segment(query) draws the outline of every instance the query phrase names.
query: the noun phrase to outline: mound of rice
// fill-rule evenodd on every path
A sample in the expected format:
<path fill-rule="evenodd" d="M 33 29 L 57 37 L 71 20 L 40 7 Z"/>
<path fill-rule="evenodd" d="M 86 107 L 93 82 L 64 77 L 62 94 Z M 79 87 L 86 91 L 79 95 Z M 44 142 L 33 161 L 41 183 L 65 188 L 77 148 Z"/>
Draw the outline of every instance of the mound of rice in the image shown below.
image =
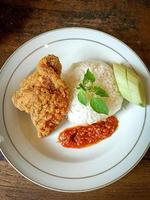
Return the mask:
<path fill-rule="evenodd" d="M 70 102 L 70 106 L 68 114 L 68 120 L 76 124 L 90 124 L 99 121 L 104 118 L 108 117 L 108 115 L 100 114 L 95 112 L 90 106 L 90 105 L 86 106 L 82 105 L 78 100 L 77 95 L 77 90 L 76 88 L 83 78 L 85 73 L 88 68 L 94 74 L 96 79 L 95 84 L 100 86 L 104 89 L 106 90 L 109 95 L 109 97 L 105 97 L 104 99 L 106 102 L 108 106 L 109 110 L 109 116 L 110 116 L 116 113 L 121 107 L 123 100 L 118 90 L 115 80 L 112 68 L 107 64 L 101 61 L 89 61 L 85 62 L 81 62 L 72 64 L 72 65 L 68 71 L 64 73 L 63 77 L 67 84 L 69 88 L 71 96 Z"/>

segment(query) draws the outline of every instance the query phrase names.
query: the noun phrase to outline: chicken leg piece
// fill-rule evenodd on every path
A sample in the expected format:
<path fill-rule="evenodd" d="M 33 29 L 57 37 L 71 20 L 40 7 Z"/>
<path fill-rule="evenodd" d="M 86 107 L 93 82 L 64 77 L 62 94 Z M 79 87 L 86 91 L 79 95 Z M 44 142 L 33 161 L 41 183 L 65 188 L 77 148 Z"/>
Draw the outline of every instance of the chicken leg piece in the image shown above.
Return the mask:
<path fill-rule="evenodd" d="M 22 82 L 19 90 L 15 92 L 15 93 L 12 97 L 12 101 L 15 107 L 17 107 L 20 111 L 24 111 L 30 114 L 32 121 L 36 128 L 38 133 L 38 137 L 42 137 L 48 135 L 54 131 L 58 125 L 62 122 L 68 110 L 69 100 L 69 96 L 68 89 L 64 82 L 60 77 L 61 71 L 61 64 L 56 56 L 52 55 L 48 55 L 40 60 L 37 66 L 37 69 Z"/>

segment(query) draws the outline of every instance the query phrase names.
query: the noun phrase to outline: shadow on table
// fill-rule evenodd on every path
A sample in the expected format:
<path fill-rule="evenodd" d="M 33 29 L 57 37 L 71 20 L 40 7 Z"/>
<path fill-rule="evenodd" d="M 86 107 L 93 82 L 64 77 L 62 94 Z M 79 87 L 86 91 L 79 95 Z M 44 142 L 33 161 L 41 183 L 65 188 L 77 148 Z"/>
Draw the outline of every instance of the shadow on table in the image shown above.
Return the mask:
<path fill-rule="evenodd" d="M 18 6 L 16 4 L 17 0 L 14 0 L 8 1 L 12 3 L 7 3 L 9 2 L 5 0 L 1 0 L 0 7 L 0 41 L 5 38 L 7 37 L 14 32 L 23 32 L 24 30 L 24 26 L 26 22 L 27 19 L 29 19 L 32 12 L 32 9 L 28 7 Z M 28 1 L 29 6 L 30 5 L 30 1 Z"/>

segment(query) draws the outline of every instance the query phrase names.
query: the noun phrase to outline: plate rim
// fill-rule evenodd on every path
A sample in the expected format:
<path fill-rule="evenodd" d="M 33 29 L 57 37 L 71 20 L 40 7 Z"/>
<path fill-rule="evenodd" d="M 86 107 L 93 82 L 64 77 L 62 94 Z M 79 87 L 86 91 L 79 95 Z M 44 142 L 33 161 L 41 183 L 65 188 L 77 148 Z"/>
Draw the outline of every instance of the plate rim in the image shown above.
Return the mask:
<path fill-rule="evenodd" d="M 2 104 L 3 104 L 3 120 L 6 132 L 11 143 L 19 155 L 28 163 L 36 169 L 42 172 L 51 176 L 57 177 L 63 179 L 82 179 L 91 178 L 102 174 L 112 169 L 118 165 L 124 160 L 125 160 L 128 155 L 134 150 L 134 148 L 139 141 L 144 129 L 146 119 L 147 115 L 147 108 L 145 108 L 144 115 L 144 121 L 141 127 L 142 127 L 140 133 L 140 134 L 132 147 L 124 157 L 118 162 L 109 168 L 104 170 L 105 171 L 99 172 L 98 172 L 95 174 L 90 175 L 86 176 L 78 177 L 72 177 L 62 176 L 48 172 L 47 172 L 36 166 L 23 155 L 18 149 L 15 145 L 13 141 L 12 142 L 12 138 L 9 133 L 8 129 L 6 125 L 5 116 L 5 109 L 4 104 L 7 91 L 8 88 L 10 84 L 11 79 L 13 76 L 13 75 L 19 68 L 22 62 L 24 62 L 24 60 L 30 56 L 35 52 L 40 49 L 43 48 L 44 45 L 42 45 L 31 52 L 26 56 L 18 63 L 16 67 L 11 74 L 7 82 L 6 87 L 4 93 Z M 130 65 L 129 61 L 120 53 L 114 49 L 106 45 L 101 42 L 96 41 L 94 40 L 90 40 L 82 38 L 68 38 L 66 39 L 57 40 L 47 43 L 47 45 L 49 45 L 54 44 L 58 42 L 74 40 L 80 40 L 87 41 L 99 44 L 111 49 L 113 51 L 120 55 L 126 62 Z"/>
<path fill-rule="evenodd" d="M 136 54 L 134 50 L 133 50 L 127 45 L 123 42 L 117 38 L 107 33 L 97 30 L 89 28 L 79 27 L 68 27 L 64 28 L 61 28 L 48 31 L 38 35 L 32 38 L 24 43 L 13 52 L 4 63 L 1 69 L 0 70 L 0 74 L 5 67 L 9 61 L 15 54 L 18 51 L 22 48 L 27 44 L 33 40 L 42 36 L 46 34 L 48 34 L 52 32 L 64 30 L 64 29 L 70 31 L 72 29 L 84 29 L 92 31 L 100 32 L 120 42 L 124 45 L 131 51 L 133 52 L 136 57 L 138 57 L 142 64 L 144 68 L 145 68 L 149 75 L 150 77 L 150 73 L 149 71 L 140 57 Z M 21 174 L 29 180 L 34 183 L 46 188 L 55 190 L 55 191 L 72 192 L 84 192 L 94 190 L 100 188 L 105 187 L 115 182 L 124 176 L 136 166 L 140 161 L 143 157 L 147 151 L 150 145 L 150 143 L 145 149 L 144 153 L 141 156 L 135 164 L 127 171 L 116 179 L 102 186 L 97 187 L 97 188 L 95 187 L 91 189 L 81 190 L 82 191 L 76 190 L 71 191 L 69 190 L 63 190 L 50 187 L 44 186 L 44 185 L 39 183 L 35 181 L 23 174 L 20 170 L 15 167 L 7 157 L 4 152 L 0 149 L 2 153 L 6 159 L 11 165 L 12 166 Z"/>
<path fill-rule="evenodd" d="M 25 42 L 14 51 L 13 52 L 6 60 L 2 65 L 2 67 L 0 69 L 0 73 L 1 73 L 7 63 L 11 58 L 12 56 L 13 58 L 14 54 L 27 44 L 33 40 L 38 38 L 46 34 L 52 33 L 52 32 L 65 30 L 74 29 L 83 29 L 91 31 L 99 32 L 108 36 L 111 37 L 111 38 L 116 40 L 124 45 L 131 51 L 132 51 L 132 53 L 139 58 L 143 65 L 150 77 L 150 72 L 143 61 L 141 57 L 129 46 L 124 42 L 116 37 L 106 32 L 98 30 L 98 29 L 89 28 L 85 27 L 80 27 L 76 26 L 78 27 L 72 26 L 74 27 L 66 27 L 53 29 L 39 34 L 33 37 Z"/>
<path fill-rule="evenodd" d="M 24 175 L 24 173 L 20 170 L 14 166 L 4 153 L 0 148 L 0 151 L 8 163 L 22 176 L 26 179 L 30 181 L 36 185 L 46 189 L 51 190 L 58 192 L 67 193 L 80 193 L 93 191 L 107 187 L 111 185 L 119 180 L 125 176 L 130 172 L 137 166 L 144 156 L 148 150 L 150 146 L 150 144 L 149 144 L 142 155 L 141 156 L 139 160 L 128 170 L 123 174 L 117 178 L 115 179 L 114 180 L 102 185 L 103 186 L 98 186 L 93 188 L 81 190 L 70 190 L 60 189 L 52 187 L 47 186 L 31 179 L 31 178 L 26 175 Z"/>

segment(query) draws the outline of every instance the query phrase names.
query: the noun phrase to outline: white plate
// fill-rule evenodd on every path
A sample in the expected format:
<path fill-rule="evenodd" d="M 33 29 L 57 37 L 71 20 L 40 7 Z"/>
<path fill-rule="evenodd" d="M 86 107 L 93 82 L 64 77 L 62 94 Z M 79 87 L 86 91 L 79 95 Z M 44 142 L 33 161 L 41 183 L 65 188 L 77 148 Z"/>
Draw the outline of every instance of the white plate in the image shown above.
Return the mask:
<path fill-rule="evenodd" d="M 67 127 L 72 125 L 67 122 L 48 137 L 43 139 L 38 139 L 34 128 L 28 115 L 16 109 L 11 102 L 11 97 L 14 92 L 19 86 L 20 81 L 33 71 L 40 58 L 48 54 L 56 54 L 60 59 L 64 72 L 74 62 L 95 59 L 99 59 L 109 63 L 115 62 L 133 66 L 135 70 L 139 73 L 145 82 L 148 98 L 148 104 L 150 101 L 150 83 L 149 72 L 139 57 L 126 45 L 117 39 L 105 33 L 99 31 L 83 28 L 64 28 L 47 32 L 36 37 L 27 42 L 18 49 L 6 62 L 1 70 L 0 79 L 0 83 L 1 87 L 0 94 L 1 99 L 0 104 L 0 128 L 1 149 L 3 153 L 8 160 L 20 173 L 33 182 L 50 189 L 62 191 L 73 192 L 93 190 L 108 185 L 122 177 L 134 167 L 142 157 L 148 148 L 150 140 L 150 128 L 148 120 L 150 119 L 150 109 L 149 105 L 145 108 L 130 104 L 124 105 L 123 109 L 116 114 L 119 120 L 119 128 L 111 137 L 97 144 L 87 148 L 79 149 L 70 149 L 64 148 L 57 142 L 57 137 L 60 131 Z"/>

